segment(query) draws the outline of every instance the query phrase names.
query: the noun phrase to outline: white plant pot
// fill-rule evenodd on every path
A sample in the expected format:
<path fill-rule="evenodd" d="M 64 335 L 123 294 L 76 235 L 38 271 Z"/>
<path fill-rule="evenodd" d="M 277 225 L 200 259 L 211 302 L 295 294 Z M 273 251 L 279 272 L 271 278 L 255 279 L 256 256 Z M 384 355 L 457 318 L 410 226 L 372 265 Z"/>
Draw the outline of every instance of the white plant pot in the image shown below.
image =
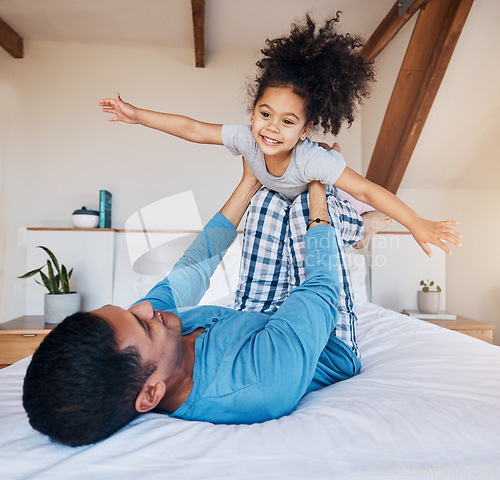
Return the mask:
<path fill-rule="evenodd" d="M 417 294 L 417 303 L 418 309 L 420 313 L 424 313 L 433 314 L 438 312 L 439 310 L 441 298 L 440 299 L 441 292 L 433 291 L 426 292 L 418 291 Z"/>
<path fill-rule="evenodd" d="M 63 321 L 67 316 L 77 312 L 80 310 L 81 300 L 80 294 L 75 292 L 68 294 L 45 294 L 44 305 L 44 318 L 46 323 L 57 324 Z"/>

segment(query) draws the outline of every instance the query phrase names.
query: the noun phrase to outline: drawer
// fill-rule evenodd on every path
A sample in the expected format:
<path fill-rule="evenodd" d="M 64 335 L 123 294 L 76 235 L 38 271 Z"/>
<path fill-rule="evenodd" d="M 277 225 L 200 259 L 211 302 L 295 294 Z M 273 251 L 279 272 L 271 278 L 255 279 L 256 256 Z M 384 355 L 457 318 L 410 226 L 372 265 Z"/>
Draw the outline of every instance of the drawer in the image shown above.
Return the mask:
<path fill-rule="evenodd" d="M 43 340 L 47 334 L 43 333 L 32 334 L 28 333 L 22 334 L 0 334 L 0 365 L 9 365 L 21 359 L 33 354 L 36 349 Z"/>
<path fill-rule="evenodd" d="M 459 332 L 473 337 L 487 342 L 491 344 L 493 343 L 493 330 L 482 329 L 472 330 L 466 329 L 468 330 L 455 330 Z"/>

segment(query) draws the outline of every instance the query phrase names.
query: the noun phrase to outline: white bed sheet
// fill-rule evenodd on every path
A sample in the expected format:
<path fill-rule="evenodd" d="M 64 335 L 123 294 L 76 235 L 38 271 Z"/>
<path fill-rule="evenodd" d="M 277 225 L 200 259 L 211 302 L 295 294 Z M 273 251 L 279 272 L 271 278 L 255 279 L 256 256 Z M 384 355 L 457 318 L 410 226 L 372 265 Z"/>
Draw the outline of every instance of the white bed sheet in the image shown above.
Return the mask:
<path fill-rule="evenodd" d="M 0 477 L 9 480 L 34 479 L 176 479 L 340 479 L 413 477 L 422 478 L 500 478 L 500 348 L 469 337 L 369 304 L 359 307 L 359 343 L 363 358 L 363 372 L 356 377 L 310 394 L 303 399 L 294 413 L 281 419 L 255 425 L 233 426 L 184 421 L 157 414 L 143 415 L 116 435 L 98 444 L 74 449 L 55 444 L 31 429 L 21 404 L 22 380 L 29 358 L 0 371 Z"/>

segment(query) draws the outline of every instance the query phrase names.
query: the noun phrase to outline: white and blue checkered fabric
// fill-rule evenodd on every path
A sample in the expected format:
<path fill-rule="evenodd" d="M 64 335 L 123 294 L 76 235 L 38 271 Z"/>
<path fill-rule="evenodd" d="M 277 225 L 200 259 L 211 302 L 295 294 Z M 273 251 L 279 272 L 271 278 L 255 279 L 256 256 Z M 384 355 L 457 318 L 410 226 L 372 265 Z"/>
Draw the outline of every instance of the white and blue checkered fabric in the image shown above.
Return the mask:
<path fill-rule="evenodd" d="M 246 220 L 239 283 L 236 293 L 234 308 L 238 310 L 249 310 L 270 313 L 274 313 L 287 297 L 292 289 L 300 284 L 305 278 L 305 244 L 304 239 L 309 216 L 308 197 L 307 193 L 303 193 L 292 202 L 276 192 L 261 188 L 252 200 Z M 340 314 L 338 324 L 332 333 L 352 349 L 359 357 L 357 341 L 357 319 L 353 310 L 353 296 L 345 247 L 355 244 L 362 238 L 364 229 L 361 218 L 349 203 L 336 197 L 336 188 L 327 186 L 327 200 L 330 218 L 336 230 L 339 259 L 339 274 L 342 286 L 338 308 Z"/>

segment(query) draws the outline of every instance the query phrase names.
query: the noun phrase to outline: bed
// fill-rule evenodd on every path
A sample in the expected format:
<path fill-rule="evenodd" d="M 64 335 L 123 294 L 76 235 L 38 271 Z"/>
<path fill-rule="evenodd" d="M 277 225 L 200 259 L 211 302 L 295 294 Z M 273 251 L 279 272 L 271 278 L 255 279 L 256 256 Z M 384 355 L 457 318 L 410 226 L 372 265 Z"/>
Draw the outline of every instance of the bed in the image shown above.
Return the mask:
<path fill-rule="evenodd" d="M 291 415 L 261 424 L 234 426 L 184 421 L 153 413 L 144 415 L 112 437 L 98 444 L 75 449 L 55 444 L 30 428 L 20 400 L 24 373 L 29 362 L 28 358 L 0 371 L 0 476 L 7 480 L 68 478 L 75 479 L 233 479 L 345 479 L 411 477 L 424 478 L 500 478 L 500 348 L 470 337 L 364 302 L 358 307 L 359 325 L 359 343 L 363 356 L 363 370 L 359 376 L 307 395 Z"/>

